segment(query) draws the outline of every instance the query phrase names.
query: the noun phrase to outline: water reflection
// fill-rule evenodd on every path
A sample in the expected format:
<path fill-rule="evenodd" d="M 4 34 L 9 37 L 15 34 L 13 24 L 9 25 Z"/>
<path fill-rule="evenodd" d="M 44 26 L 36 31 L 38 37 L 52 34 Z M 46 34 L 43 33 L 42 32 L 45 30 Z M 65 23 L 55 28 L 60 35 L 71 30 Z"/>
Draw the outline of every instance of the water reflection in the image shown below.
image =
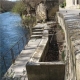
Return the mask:
<path fill-rule="evenodd" d="M 12 60 L 10 48 L 14 45 L 13 49 L 14 54 L 15 52 L 14 56 L 16 59 L 16 57 L 23 48 L 24 47 L 23 42 L 24 40 L 24 43 L 25 45 L 27 40 L 26 39 L 27 35 L 25 38 L 25 34 L 28 34 L 28 31 L 27 31 L 22 27 L 21 20 L 20 16 L 18 14 L 14 14 L 10 12 L 8 12 L 6 13 L 0 14 L 0 56 L 1 54 L 0 58 L 0 62 L 1 66 L 0 65 L 1 69 L 0 67 L 1 71 L 0 70 L 1 73 L 0 74 L 2 74 L 3 75 L 6 71 L 5 64 L 4 66 L 4 61 L 3 61 L 5 58 L 5 63 L 7 63 L 6 68 L 7 66 L 7 70 L 11 64 Z M 1 58 L 1 56 L 4 56 L 4 59 Z M 18 44 L 20 45 L 15 45 L 18 41 Z M 20 40 L 22 38 L 23 36 L 23 40 Z M 19 52 L 18 50 L 19 48 Z"/>

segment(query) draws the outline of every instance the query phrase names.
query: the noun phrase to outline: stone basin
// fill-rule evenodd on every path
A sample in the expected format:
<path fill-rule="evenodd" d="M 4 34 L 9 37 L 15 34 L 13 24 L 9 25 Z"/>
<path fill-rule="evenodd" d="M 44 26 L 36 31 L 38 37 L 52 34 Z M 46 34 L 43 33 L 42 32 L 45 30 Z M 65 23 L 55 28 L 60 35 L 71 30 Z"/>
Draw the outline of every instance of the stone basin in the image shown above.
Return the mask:
<path fill-rule="evenodd" d="M 46 60 L 44 60 L 49 48 L 49 44 L 48 33 L 48 29 L 44 29 L 42 39 L 40 43 L 37 47 L 36 51 L 34 53 L 31 57 L 29 61 L 27 62 L 26 67 L 27 72 L 28 80 L 66 80 L 64 79 L 65 77 L 65 63 L 61 61 L 55 61 L 47 62 L 43 62 Z"/>

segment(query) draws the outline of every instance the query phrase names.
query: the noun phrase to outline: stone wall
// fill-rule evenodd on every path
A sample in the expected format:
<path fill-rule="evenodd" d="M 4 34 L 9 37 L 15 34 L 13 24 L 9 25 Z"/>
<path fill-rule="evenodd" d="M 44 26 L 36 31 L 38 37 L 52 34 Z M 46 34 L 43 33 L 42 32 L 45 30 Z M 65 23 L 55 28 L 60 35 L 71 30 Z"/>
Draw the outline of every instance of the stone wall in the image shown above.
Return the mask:
<path fill-rule="evenodd" d="M 68 38 L 68 34 L 67 29 L 63 15 L 59 13 L 57 13 L 57 17 L 59 25 L 61 26 L 65 34 L 66 47 L 66 51 L 65 56 L 66 54 L 65 59 L 66 63 L 65 70 L 65 80 L 69 80 L 69 66 L 68 68 L 69 64 L 69 59 L 68 59 L 70 51 L 69 48 L 68 42 L 69 42 Z"/>
<path fill-rule="evenodd" d="M 64 80 L 65 72 L 65 67 L 64 63 L 60 62 L 54 62 L 56 63 L 52 62 L 53 63 L 49 62 L 50 63 L 45 62 L 45 63 L 40 64 L 42 63 L 34 65 L 28 65 L 26 66 L 28 75 L 28 79 L 31 80 Z"/>
<path fill-rule="evenodd" d="M 45 5 L 46 3 L 47 15 L 48 20 L 50 20 L 54 19 L 57 11 L 59 11 L 59 0 L 46 0 Z"/>
<path fill-rule="evenodd" d="M 37 0 L 39 1 L 35 0 L 24 0 L 26 4 L 27 3 L 32 7 L 30 8 L 34 9 L 34 13 L 37 13 L 36 14 L 37 19 L 36 17 L 38 23 L 38 20 L 40 22 L 44 21 L 43 22 L 46 20 L 50 20 L 54 19 L 54 17 L 57 11 L 59 11 L 59 0 Z M 35 12 L 35 11 L 36 11 L 37 12 Z"/>
<path fill-rule="evenodd" d="M 79 23 L 78 25 L 75 23 L 79 21 L 77 20 L 79 20 L 77 16 L 74 15 L 70 16 L 72 15 L 68 13 L 67 15 L 66 11 L 62 13 L 58 12 L 57 15 L 59 25 L 61 26 L 65 34 L 66 48 L 66 55 L 65 60 L 66 64 L 66 68 L 65 71 L 66 69 L 65 73 L 66 71 L 65 75 L 65 77 L 66 75 L 65 80 L 77 80 L 75 79 L 80 80 L 80 76 L 79 78 L 80 72 L 80 67 L 79 69 L 80 66 L 80 62 L 79 64 L 80 60 L 79 54 L 80 55 L 78 48 L 79 50 L 79 44 L 78 46 L 79 42 L 79 38 L 78 33 L 79 35 L 78 31 L 79 31 L 78 27 Z M 70 20 L 68 23 L 68 18 Z M 77 38 L 78 35 L 78 40 Z M 72 22 L 71 20 L 72 18 Z M 72 38 L 73 37 L 75 38 Z"/>

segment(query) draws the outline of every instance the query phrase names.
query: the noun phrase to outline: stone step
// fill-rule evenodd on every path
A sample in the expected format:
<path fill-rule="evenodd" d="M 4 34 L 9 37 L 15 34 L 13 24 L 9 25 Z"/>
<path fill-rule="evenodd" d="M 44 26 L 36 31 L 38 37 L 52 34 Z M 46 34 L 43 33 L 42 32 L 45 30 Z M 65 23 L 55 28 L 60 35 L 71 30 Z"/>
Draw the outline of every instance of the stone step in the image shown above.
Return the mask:
<path fill-rule="evenodd" d="M 39 31 L 43 31 L 43 29 L 32 29 L 32 33 L 34 31 L 38 32 Z"/>
<path fill-rule="evenodd" d="M 44 34 L 42 32 L 32 32 L 32 35 L 37 35 Z"/>
<path fill-rule="evenodd" d="M 31 38 L 42 38 L 42 35 L 31 35 L 30 39 Z"/>
<path fill-rule="evenodd" d="M 37 37 L 41 36 L 42 38 L 42 35 L 31 35 L 31 37 Z"/>

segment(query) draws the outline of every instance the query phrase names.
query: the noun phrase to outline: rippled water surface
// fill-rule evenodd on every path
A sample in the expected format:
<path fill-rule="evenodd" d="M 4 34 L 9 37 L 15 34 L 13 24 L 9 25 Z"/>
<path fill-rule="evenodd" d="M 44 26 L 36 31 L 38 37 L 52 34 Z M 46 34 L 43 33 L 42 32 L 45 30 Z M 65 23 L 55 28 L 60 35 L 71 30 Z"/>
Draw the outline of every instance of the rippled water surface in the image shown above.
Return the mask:
<path fill-rule="evenodd" d="M 23 43 L 23 41 L 25 45 L 26 43 L 26 39 L 25 34 L 28 34 L 27 30 L 26 30 L 22 27 L 21 18 L 18 14 L 14 14 L 10 12 L 6 12 L 8 13 L 4 13 L 0 14 L 0 56 L 1 54 L 0 59 L 0 74 L 3 75 L 10 66 L 12 61 L 12 57 L 11 53 L 10 48 L 12 48 L 13 45 L 14 47 L 13 48 L 12 52 L 13 50 L 14 56 L 15 58 L 23 48 L 24 47 Z M 19 45 L 14 46 L 17 42 L 18 42 Z M 3 63 L 8 63 L 6 65 Z M 23 40 L 21 39 L 23 36 Z M 2 55 L 3 58 L 1 58 Z"/>

